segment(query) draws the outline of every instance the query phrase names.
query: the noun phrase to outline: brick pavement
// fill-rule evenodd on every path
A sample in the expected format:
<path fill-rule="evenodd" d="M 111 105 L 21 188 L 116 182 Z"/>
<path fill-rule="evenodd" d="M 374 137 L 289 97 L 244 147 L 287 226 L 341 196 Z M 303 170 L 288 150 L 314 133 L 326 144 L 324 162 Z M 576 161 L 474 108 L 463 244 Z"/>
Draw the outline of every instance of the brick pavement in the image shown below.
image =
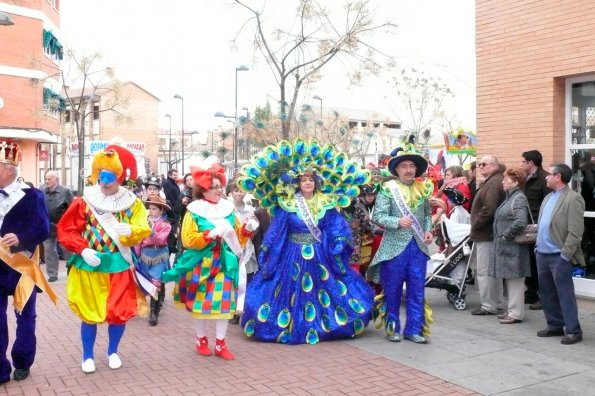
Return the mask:
<path fill-rule="evenodd" d="M 229 325 L 227 344 L 237 359 L 228 363 L 215 356 L 202 358 L 194 350 L 194 322 L 186 312 L 174 307 L 168 295 L 157 327 L 149 327 L 145 319 L 137 318 L 129 322 L 119 350 L 124 366 L 116 371 L 109 370 L 105 355 L 107 340 L 107 325 L 100 326 L 95 349 L 96 373 L 85 376 L 80 369 L 81 350 L 79 333 L 80 323 L 68 307 L 65 297 L 65 275 L 62 271 L 59 282 L 52 284 L 60 299 L 57 307 L 53 307 L 46 295 L 38 295 L 38 312 L 37 333 L 38 353 L 29 378 L 19 383 L 12 381 L 0 386 L 0 394 L 15 395 L 207 395 L 346 395 L 470 395 L 474 392 L 412 368 L 353 346 L 343 341 L 326 342 L 313 346 L 305 345 L 293 346 L 261 343 L 245 339 L 238 326 Z M 9 312 L 10 338 L 14 338 L 14 316 Z M 415 346 L 422 353 L 432 345 Z M 396 348 L 395 344 L 386 342 L 386 348 Z M 214 326 L 212 326 L 210 339 L 214 341 Z"/>

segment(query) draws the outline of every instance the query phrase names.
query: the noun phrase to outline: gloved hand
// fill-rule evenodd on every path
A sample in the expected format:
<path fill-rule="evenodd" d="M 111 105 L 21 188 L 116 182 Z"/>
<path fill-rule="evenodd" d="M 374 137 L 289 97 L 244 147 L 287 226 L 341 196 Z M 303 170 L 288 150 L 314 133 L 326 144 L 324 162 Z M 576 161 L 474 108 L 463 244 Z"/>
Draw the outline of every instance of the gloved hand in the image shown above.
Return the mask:
<path fill-rule="evenodd" d="M 96 267 L 100 264 L 101 260 L 97 254 L 98 252 L 94 250 L 89 248 L 85 248 L 81 253 L 81 255 L 83 259 L 88 265 L 92 267 Z"/>
<path fill-rule="evenodd" d="M 222 236 L 222 234 L 223 230 L 219 227 L 214 227 L 216 228 L 211 229 L 208 234 L 208 238 L 215 240 L 218 237 Z"/>
<path fill-rule="evenodd" d="M 246 230 L 250 232 L 252 232 L 258 229 L 259 225 L 258 221 L 255 219 L 249 219 L 247 223 L 246 224 Z"/>
<path fill-rule="evenodd" d="M 340 241 L 336 241 L 331 251 L 332 254 L 335 255 L 341 254 L 344 248 L 344 244 Z"/>
<path fill-rule="evenodd" d="M 125 223 L 118 223 L 114 225 L 114 229 L 122 236 L 130 236 L 132 231 L 130 225 Z"/>

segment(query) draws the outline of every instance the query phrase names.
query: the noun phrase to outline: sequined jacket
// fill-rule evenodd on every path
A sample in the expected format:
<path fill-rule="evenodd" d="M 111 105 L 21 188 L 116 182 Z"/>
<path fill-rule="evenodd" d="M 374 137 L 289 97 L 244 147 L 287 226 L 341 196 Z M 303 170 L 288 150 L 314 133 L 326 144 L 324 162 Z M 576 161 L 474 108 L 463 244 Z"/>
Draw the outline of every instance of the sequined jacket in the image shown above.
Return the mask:
<path fill-rule="evenodd" d="M 403 216 L 392 196 L 389 190 L 384 189 L 377 195 L 374 213 L 372 221 L 380 225 L 385 229 L 383 238 L 381 244 L 372 261 L 367 277 L 376 282 L 379 280 L 379 269 L 378 264 L 392 259 L 402 253 L 411 240 L 414 238 L 420 250 L 429 256 L 429 252 L 428 247 L 421 238 L 415 234 L 412 228 L 400 228 L 399 221 Z M 410 209 L 419 222 L 424 231 L 432 231 L 431 210 L 428 200 L 424 199 L 422 203 Z"/>

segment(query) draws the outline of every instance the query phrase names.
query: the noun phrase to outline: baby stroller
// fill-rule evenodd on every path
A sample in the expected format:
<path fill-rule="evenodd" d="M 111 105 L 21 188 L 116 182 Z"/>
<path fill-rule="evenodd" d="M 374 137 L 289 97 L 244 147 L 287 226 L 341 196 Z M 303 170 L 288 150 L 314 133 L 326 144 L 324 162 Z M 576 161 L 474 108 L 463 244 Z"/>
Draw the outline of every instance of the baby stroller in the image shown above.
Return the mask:
<path fill-rule="evenodd" d="M 470 240 L 469 242 L 471 225 L 456 222 L 442 215 L 441 220 L 441 229 L 447 247 L 443 253 L 433 254 L 428 262 L 428 267 L 425 286 L 442 290 L 446 290 L 448 301 L 453 305 L 456 310 L 466 310 L 465 280 L 469 267 L 469 257 L 471 253 Z"/>

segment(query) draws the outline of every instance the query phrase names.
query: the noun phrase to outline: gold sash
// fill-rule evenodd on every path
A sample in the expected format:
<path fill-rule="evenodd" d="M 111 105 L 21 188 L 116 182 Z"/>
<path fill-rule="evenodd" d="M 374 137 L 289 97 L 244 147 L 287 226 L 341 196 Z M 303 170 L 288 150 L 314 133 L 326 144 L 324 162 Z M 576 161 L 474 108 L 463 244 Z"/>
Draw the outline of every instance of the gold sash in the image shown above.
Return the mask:
<path fill-rule="evenodd" d="M 39 266 L 39 249 L 37 247 L 31 259 L 22 253 L 11 253 L 9 247 L 4 244 L 0 243 L 0 259 L 13 269 L 21 274 L 20 279 L 15 289 L 13 299 L 13 304 L 15 309 L 18 313 L 22 312 L 36 285 L 44 292 L 48 295 L 52 302 L 56 305 L 57 296 L 50 286 L 47 282 Z"/>

